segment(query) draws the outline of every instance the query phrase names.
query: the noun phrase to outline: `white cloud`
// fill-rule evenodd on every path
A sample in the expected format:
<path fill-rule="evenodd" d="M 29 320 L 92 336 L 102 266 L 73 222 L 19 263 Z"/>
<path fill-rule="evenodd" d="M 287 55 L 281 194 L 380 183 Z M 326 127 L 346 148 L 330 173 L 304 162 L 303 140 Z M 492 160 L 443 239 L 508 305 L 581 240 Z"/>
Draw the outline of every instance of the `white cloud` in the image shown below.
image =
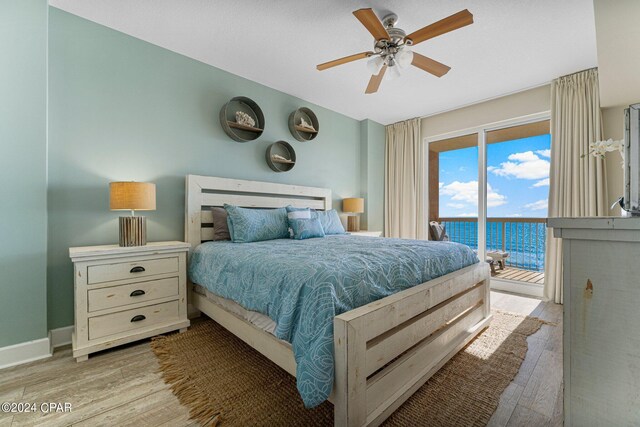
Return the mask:
<path fill-rule="evenodd" d="M 550 165 L 548 160 L 542 159 L 531 151 L 515 153 L 508 156 L 509 161 L 501 163 L 499 167 L 491 166 L 486 169 L 491 172 L 497 175 L 507 177 L 514 177 L 520 179 L 535 179 L 539 180 L 548 178 Z"/>
<path fill-rule="evenodd" d="M 444 182 L 439 182 L 439 188 L 442 188 L 444 184 Z"/>
<path fill-rule="evenodd" d="M 550 181 L 549 178 L 544 178 L 546 179 L 543 179 L 534 183 L 532 187 L 537 187 L 548 186 L 550 185 Z"/>
<path fill-rule="evenodd" d="M 531 151 L 526 152 L 514 153 L 508 156 L 509 161 L 510 160 L 524 162 L 534 161 L 539 160 L 539 157 Z"/>
<path fill-rule="evenodd" d="M 525 208 L 533 210 L 546 210 L 548 207 L 548 200 L 546 199 L 542 199 L 544 200 L 540 200 L 525 205 Z"/>
<path fill-rule="evenodd" d="M 537 150 L 536 153 L 544 157 L 550 158 L 551 151 L 549 150 L 551 149 L 547 149 L 543 150 Z"/>
<path fill-rule="evenodd" d="M 467 213 L 457 214 L 456 217 L 477 217 L 477 212 L 469 212 L 471 213 Z"/>
<path fill-rule="evenodd" d="M 473 206 L 477 206 L 478 198 L 478 181 L 463 182 L 455 181 L 449 184 L 440 186 L 441 194 L 450 196 L 451 200 L 465 203 Z M 503 205 L 507 203 L 506 197 L 495 190 L 487 183 L 487 207 L 494 207 Z"/>
<path fill-rule="evenodd" d="M 516 213 L 512 214 L 507 215 L 507 217 L 517 218 L 518 217 L 522 217 L 522 214 Z"/>
<path fill-rule="evenodd" d="M 448 203 L 447 206 L 456 209 L 461 209 L 467 206 L 466 204 L 462 203 Z"/>

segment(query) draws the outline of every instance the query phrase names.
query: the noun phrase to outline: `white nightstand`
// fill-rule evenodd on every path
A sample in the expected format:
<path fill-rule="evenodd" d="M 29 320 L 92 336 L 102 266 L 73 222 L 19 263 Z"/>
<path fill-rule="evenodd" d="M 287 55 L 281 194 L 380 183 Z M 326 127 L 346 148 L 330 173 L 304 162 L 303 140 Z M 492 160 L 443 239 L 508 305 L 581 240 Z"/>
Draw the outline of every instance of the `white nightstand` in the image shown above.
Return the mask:
<path fill-rule="evenodd" d="M 381 237 L 382 235 L 382 231 L 376 231 L 361 230 L 361 231 L 354 232 L 350 232 L 348 233 L 352 235 L 355 236 L 377 237 Z"/>
<path fill-rule="evenodd" d="M 178 329 L 182 332 L 191 324 L 187 318 L 186 262 L 189 243 L 176 242 L 156 242 L 137 247 L 121 247 L 114 245 L 70 248 L 69 254 L 74 264 L 75 312 L 75 327 L 72 340 L 74 356 L 78 362 L 87 360 L 89 354 L 116 346 Z"/>

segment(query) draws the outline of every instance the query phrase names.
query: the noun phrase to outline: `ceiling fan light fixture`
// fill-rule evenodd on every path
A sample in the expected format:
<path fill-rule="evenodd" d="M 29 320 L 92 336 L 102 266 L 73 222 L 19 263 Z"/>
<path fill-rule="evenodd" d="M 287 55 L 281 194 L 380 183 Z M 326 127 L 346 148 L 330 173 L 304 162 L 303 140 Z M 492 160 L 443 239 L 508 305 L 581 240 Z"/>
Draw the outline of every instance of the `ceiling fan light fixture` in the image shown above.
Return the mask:
<path fill-rule="evenodd" d="M 396 61 L 390 60 L 389 63 L 387 72 L 385 73 L 385 77 L 389 80 L 394 80 L 398 79 L 401 75 L 400 67 L 398 65 Z"/>
<path fill-rule="evenodd" d="M 369 71 L 372 75 L 377 75 L 381 70 L 384 64 L 384 60 L 385 59 L 380 56 L 377 56 L 373 57 L 367 61 L 367 67 Z"/>
<path fill-rule="evenodd" d="M 390 80 L 400 77 L 401 73 L 406 67 L 413 66 L 437 77 L 442 77 L 449 71 L 450 67 L 435 60 L 412 51 L 410 47 L 474 23 L 473 15 L 466 9 L 421 28 L 409 34 L 402 29 L 397 27 L 398 18 L 396 14 L 390 13 L 385 16 L 381 20 L 371 8 L 361 8 L 352 13 L 357 19 L 374 38 L 373 50 L 354 54 L 317 65 L 316 68 L 320 71 L 361 59 L 368 58 L 366 66 L 372 75 L 365 91 L 366 94 L 372 94 L 377 92 L 384 77 Z"/>
<path fill-rule="evenodd" d="M 413 53 L 410 49 L 406 48 L 404 48 L 398 52 L 395 56 L 396 63 L 402 68 L 408 67 L 408 66 L 412 64 L 413 58 Z"/>

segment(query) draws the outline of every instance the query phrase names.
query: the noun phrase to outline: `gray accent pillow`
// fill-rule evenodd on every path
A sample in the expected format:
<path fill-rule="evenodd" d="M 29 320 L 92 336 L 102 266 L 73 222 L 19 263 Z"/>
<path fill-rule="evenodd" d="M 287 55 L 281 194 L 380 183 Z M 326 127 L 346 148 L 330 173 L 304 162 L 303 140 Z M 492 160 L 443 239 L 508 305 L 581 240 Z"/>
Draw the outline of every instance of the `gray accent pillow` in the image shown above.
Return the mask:
<path fill-rule="evenodd" d="M 214 228 L 213 239 L 214 241 L 231 240 L 230 232 L 228 227 L 227 220 L 228 215 L 226 210 L 221 207 L 211 207 L 211 210 L 213 218 L 213 230 Z"/>
<path fill-rule="evenodd" d="M 429 222 L 432 240 L 437 241 L 450 241 L 449 237 L 446 231 L 446 226 L 441 224 L 436 221 Z"/>

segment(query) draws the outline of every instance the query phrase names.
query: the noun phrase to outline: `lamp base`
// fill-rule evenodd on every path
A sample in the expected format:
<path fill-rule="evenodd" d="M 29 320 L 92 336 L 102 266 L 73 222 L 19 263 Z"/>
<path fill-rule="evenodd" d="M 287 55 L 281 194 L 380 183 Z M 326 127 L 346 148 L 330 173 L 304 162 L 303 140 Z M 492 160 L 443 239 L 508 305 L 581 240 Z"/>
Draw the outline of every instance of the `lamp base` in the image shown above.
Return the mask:
<path fill-rule="evenodd" d="M 348 216 L 347 219 L 347 231 L 350 232 L 356 232 L 360 231 L 360 219 L 359 215 L 354 215 L 352 216 Z"/>
<path fill-rule="evenodd" d="M 119 246 L 124 247 L 141 246 L 145 246 L 147 242 L 146 237 L 146 218 L 142 216 L 135 217 L 131 216 L 132 217 L 119 217 Z"/>

